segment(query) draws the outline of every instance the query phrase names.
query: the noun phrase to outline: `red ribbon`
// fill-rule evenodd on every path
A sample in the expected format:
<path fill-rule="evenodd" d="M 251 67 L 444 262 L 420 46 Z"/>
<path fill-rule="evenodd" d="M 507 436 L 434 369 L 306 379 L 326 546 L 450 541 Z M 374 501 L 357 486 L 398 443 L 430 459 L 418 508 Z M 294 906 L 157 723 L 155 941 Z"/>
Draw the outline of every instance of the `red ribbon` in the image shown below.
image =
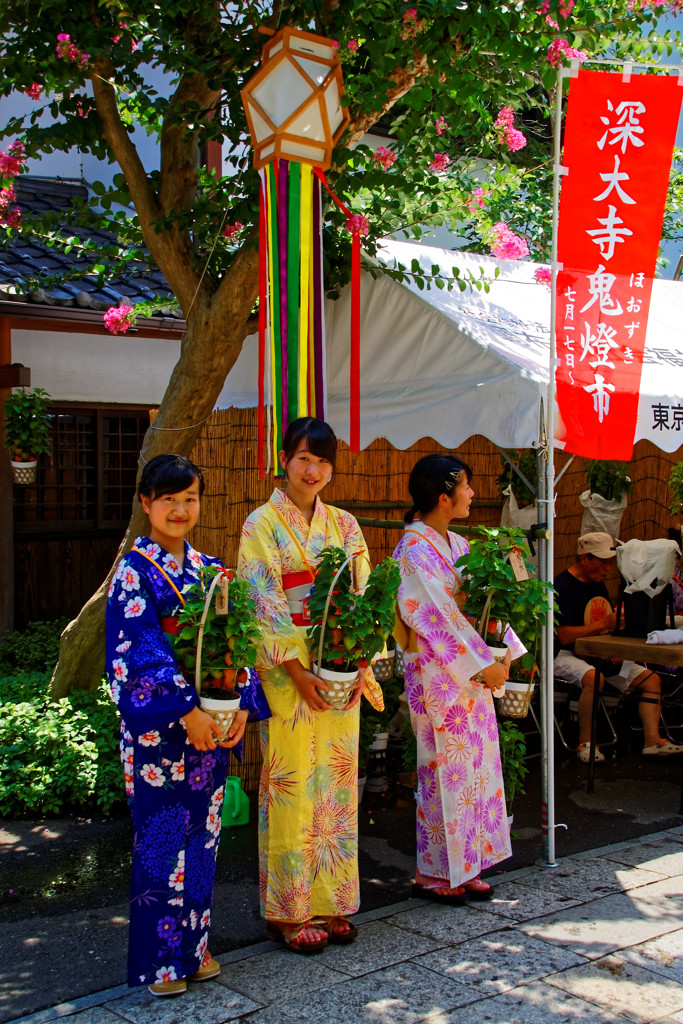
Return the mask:
<path fill-rule="evenodd" d="M 350 450 L 354 452 L 360 451 L 360 293 L 361 247 L 359 231 L 354 231 L 352 237 L 351 286 L 350 362 L 350 429 L 349 442 Z M 323 171 L 314 167 L 313 171 L 333 200 L 350 219 L 352 211 L 336 197 L 327 184 Z"/>
<path fill-rule="evenodd" d="M 259 228 L 260 233 L 259 246 L 259 324 L 258 347 L 258 466 L 259 476 L 262 480 L 265 476 L 264 459 L 264 448 L 265 444 L 264 433 L 265 402 L 264 395 L 266 314 L 267 298 L 267 227 L 264 190 L 265 184 L 262 179 L 260 193 Z"/>

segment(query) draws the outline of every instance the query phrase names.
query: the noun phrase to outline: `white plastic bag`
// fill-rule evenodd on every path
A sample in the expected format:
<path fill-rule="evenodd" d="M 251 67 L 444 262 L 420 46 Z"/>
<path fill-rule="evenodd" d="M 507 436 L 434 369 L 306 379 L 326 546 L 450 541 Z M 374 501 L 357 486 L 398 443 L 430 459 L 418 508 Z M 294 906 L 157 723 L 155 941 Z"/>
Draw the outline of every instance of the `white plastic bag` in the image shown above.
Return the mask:
<path fill-rule="evenodd" d="M 501 526 L 521 529 L 526 532 L 539 521 L 537 502 L 520 510 L 510 484 L 502 493 L 506 495 L 501 514 Z M 533 565 L 537 565 L 537 555 L 530 555 L 526 557 Z"/>
<path fill-rule="evenodd" d="M 627 504 L 627 498 L 624 494 L 619 501 L 608 499 L 596 493 L 586 490 L 580 494 L 579 499 L 584 508 L 581 526 L 581 535 L 593 532 L 602 532 L 607 533 L 614 538 L 618 537 L 622 517 Z"/>
<path fill-rule="evenodd" d="M 616 553 L 617 566 L 627 585 L 624 591 L 629 594 L 642 592 L 651 597 L 658 595 L 670 581 L 675 570 L 680 552 L 679 546 L 675 541 L 662 538 L 648 541 L 633 539 L 625 543 L 617 542 Z"/>

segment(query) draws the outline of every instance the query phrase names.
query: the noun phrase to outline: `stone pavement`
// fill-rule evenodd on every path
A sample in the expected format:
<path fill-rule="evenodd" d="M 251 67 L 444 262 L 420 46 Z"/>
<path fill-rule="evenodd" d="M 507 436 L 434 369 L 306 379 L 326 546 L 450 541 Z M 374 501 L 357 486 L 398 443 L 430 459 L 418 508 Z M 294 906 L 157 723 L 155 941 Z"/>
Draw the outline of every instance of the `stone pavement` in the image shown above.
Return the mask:
<path fill-rule="evenodd" d="M 24 1024 L 61 1020 L 69 1024 L 217 1024 L 230 1021 L 254 1024 L 543 1024 L 554 1021 L 581 1024 L 620 1022 L 683 1024 L 683 826 L 565 858 L 552 871 L 533 866 L 496 878 L 493 901 L 454 908 L 415 899 L 358 915 L 359 937 L 352 946 L 330 946 L 318 955 L 303 958 L 268 940 L 218 957 L 223 969 L 219 979 L 190 986 L 186 994 L 176 999 L 157 1000 L 144 989 L 129 991 L 124 985 L 16 1019 Z"/>

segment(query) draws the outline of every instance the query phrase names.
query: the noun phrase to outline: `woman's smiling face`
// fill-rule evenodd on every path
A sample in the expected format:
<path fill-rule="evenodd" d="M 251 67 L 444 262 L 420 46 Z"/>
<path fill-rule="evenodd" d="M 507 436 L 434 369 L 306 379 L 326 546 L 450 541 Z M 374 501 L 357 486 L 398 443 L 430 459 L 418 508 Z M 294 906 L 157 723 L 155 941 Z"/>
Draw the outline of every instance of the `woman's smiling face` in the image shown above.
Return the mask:
<path fill-rule="evenodd" d="M 280 451 L 280 465 L 287 475 L 286 493 L 298 504 L 297 498 L 308 504 L 321 491 L 331 478 L 333 466 L 328 459 L 315 455 L 309 451 L 307 440 L 303 438 L 289 460 L 286 460 L 284 451 Z"/>

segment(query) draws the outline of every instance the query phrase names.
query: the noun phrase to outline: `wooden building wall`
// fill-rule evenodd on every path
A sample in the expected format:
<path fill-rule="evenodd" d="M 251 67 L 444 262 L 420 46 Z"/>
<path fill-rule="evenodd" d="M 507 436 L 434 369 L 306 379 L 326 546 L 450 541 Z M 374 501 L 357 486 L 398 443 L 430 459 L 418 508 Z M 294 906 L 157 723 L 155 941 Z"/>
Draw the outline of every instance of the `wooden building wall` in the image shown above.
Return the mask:
<path fill-rule="evenodd" d="M 272 473 L 260 481 L 257 468 L 257 423 L 255 410 L 227 409 L 213 414 L 192 456 L 206 472 L 207 487 L 202 514 L 192 542 L 201 550 L 223 557 L 230 566 L 235 564 L 241 526 L 248 513 L 268 499 L 274 484 Z M 363 451 L 353 456 L 342 442 L 334 478 L 323 494 L 330 504 L 352 505 L 354 515 L 376 519 L 401 519 L 408 496 L 407 481 L 412 466 L 423 454 L 445 450 L 430 438 L 422 439 L 405 452 L 380 439 Z M 621 539 L 665 537 L 671 522 L 667 483 L 671 465 L 683 459 L 683 447 L 673 454 L 663 453 L 648 441 L 637 443 L 631 465 L 634 489 L 622 521 Z M 496 480 L 501 470 L 500 453 L 489 440 L 476 434 L 456 451 L 473 467 L 474 505 L 469 522 L 492 526 L 499 524 L 501 504 Z M 586 487 L 585 460 L 576 457 L 557 485 L 555 572 L 563 571 L 573 559 L 583 511 L 578 496 Z M 364 529 L 373 563 L 392 552 L 398 539 L 398 532 L 375 527 Z M 560 452 L 556 458 L 556 474 L 570 460 L 569 456 Z M 388 508 L 371 507 L 372 502 L 388 503 Z"/>

